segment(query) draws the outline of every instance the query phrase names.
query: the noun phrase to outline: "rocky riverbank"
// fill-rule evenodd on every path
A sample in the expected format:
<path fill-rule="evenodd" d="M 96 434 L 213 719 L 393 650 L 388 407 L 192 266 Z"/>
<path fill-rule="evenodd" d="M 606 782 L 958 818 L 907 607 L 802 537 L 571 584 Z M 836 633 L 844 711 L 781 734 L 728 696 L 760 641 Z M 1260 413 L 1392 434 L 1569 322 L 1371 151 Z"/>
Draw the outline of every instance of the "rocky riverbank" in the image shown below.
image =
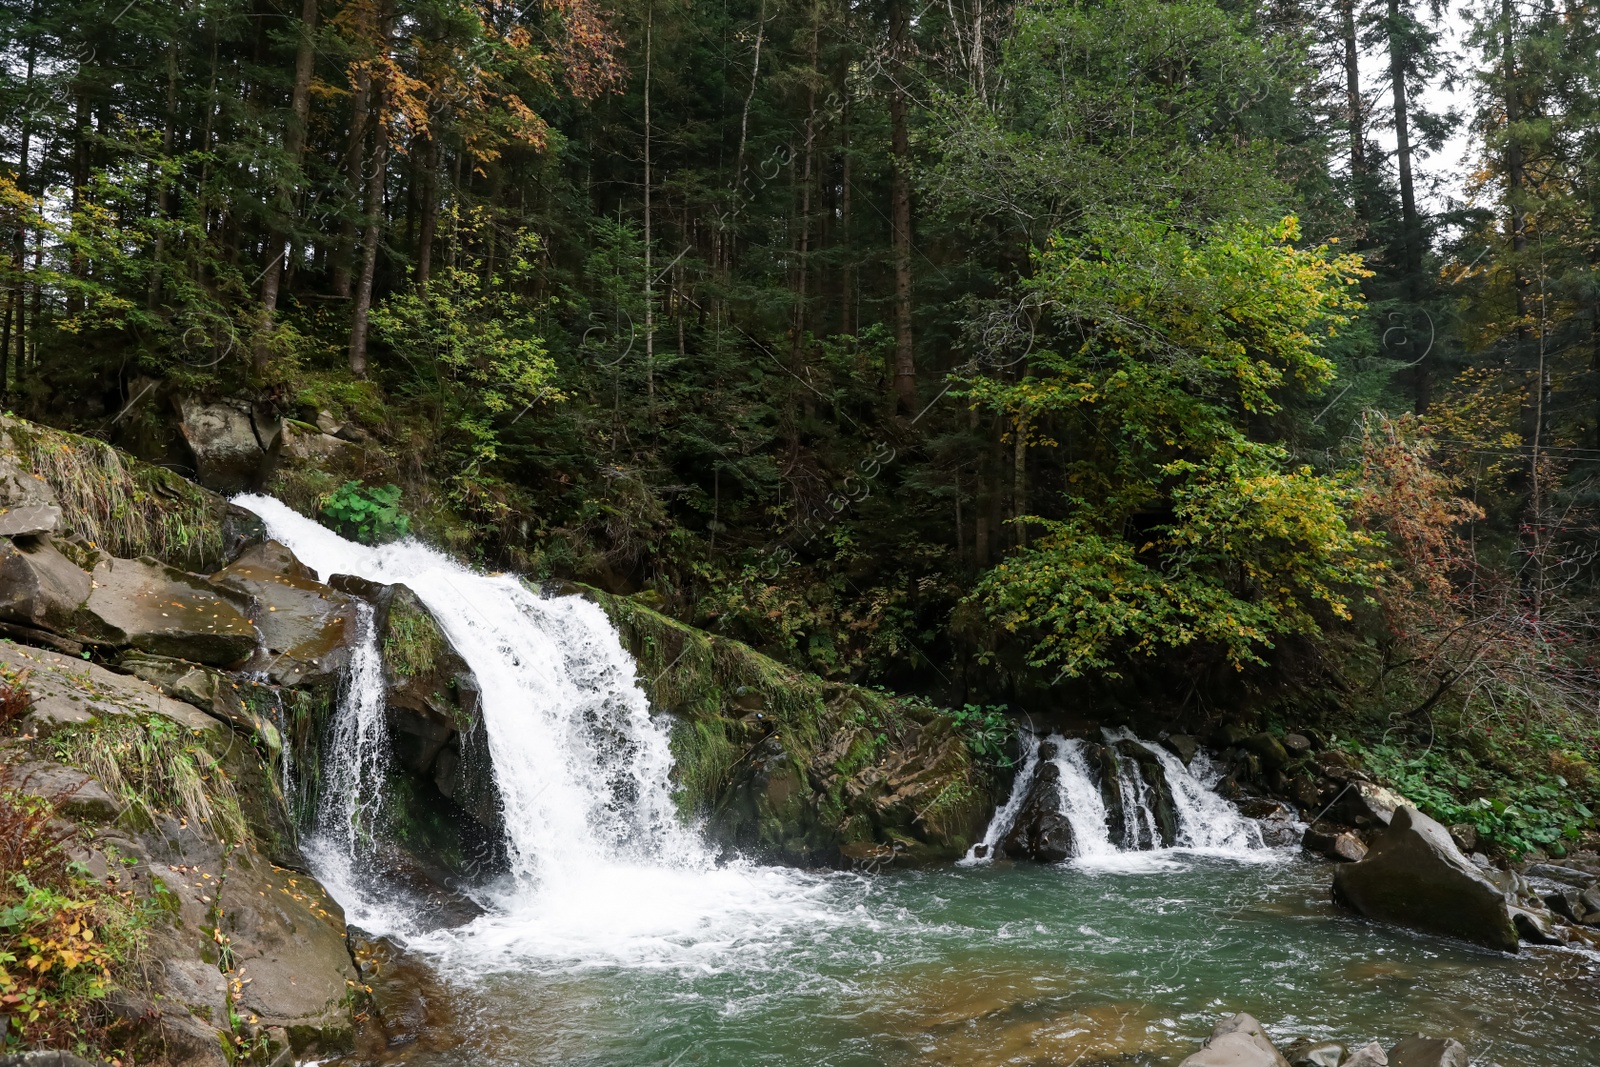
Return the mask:
<path fill-rule="evenodd" d="M 129 1061 L 212 1067 L 348 1050 L 369 1005 L 372 952 L 354 952 L 338 905 L 306 870 L 298 835 L 319 802 L 321 751 L 354 645 L 369 627 L 382 654 L 394 771 L 384 836 L 394 877 L 447 924 L 476 914 L 451 883 L 498 870 L 502 818 L 471 673 L 411 590 L 337 575 L 322 583 L 248 513 L 213 493 L 96 443 L 6 417 L 0 426 L 0 787 L 16 830 L 7 841 L 33 937 L 80 912 L 120 917 L 117 953 L 90 958 L 72 949 L 38 985 L 8 968 L 0 1010 L 15 1039 L 52 1041 L 78 1027 L 83 1039 Z M 599 601 L 624 633 L 656 711 L 675 717 L 674 747 L 684 803 L 726 847 L 776 861 L 814 865 L 935 861 L 960 856 L 988 816 L 995 784 L 950 719 L 931 706 L 803 676 L 730 641 L 710 638 L 627 599 L 571 588 Z M 292 480 L 292 449 L 247 457 Z M 42 1006 L 32 1019 L 17 1014 L 25 995 Z M 40 894 L 46 867 L 57 873 L 48 902 Z M 79 920 L 74 937 L 92 936 L 92 923 Z"/>

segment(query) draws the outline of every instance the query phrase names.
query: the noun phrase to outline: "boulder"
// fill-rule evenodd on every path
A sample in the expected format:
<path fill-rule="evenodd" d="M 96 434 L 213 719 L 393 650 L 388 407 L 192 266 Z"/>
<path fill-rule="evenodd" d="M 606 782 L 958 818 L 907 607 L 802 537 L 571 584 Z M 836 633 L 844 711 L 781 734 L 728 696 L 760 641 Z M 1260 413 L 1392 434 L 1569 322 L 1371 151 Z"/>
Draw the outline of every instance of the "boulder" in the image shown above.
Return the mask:
<path fill-rule="evenodd" d="M 1501 890 L 1459 852 L 1444 827 L 1408 805 L 1398 808 L 1388 828 L 1376 837 L 1367 855 L 1361 861 L 1340 866 L 1335 873 L 1333 891 L 1335 900 L 1372 919 L 1454 937 L 1504 951 L 1517 952 L 1518 939 L 1505 896 Z"/>
<path fill-rule="evenodd" d="M 1061 811 L 1059 780 L 1059 768 L 1053 761 L 1055 746 L 1049 742 L 1042 742 L 1040 762 L 1032 783 L 1010 831 L 1000 844 L 1005 856 L 1017 859 L 1029 859 L 1046 863 L 1058 863 L 1070 858 L 1074 852 L 1074 839 L 1071 826 Z"/>
<path fill-rule="evenodd" d="M 1359 828 L 1369 828 L 1389 825 L 1396 809 L 1409 803 L 1402 795 L 1370 782 L 1351 780 L 1329 810 L 1329 815 L 1338 821 L 1351 824 Z"/>
<path fill-rule="evenodd" d="M 1340 862 L 1358 862 L 1367 854 L 1367 846 L 1350 828 L 1322 822 L 1318 822 L 1307 828 L 1301 839 L 1302 846 L 1306 851 Z"/>
<path fill-rule="evenodd" d="M 1171 734 L 1162 739 L 1162 744 L 1182 761 L 1186 766 L 1190 764 L 1199 751 L 1199 745 L 1197 739 L 1191 735 L 1183 734 Z"/>
<path fill-rule="evenodd" d="M 179 418 L 179 430 L 195 461 L 196 480 L 206 488 L 221 492 L 236 492 L 258 487 L 269 451 L 278 442 L 279 424 L 247 405 L 227 403 L 203 403 L 193 398 L 176 397 L 174 401 Z"/>
<path fill-rule="evenodd" d="M 1535 945 L 1565 945 L 1568 940 L 1564 933 L 1565 928 L 1558 925 L 1553 914 L 1542 907 L 1527 907 L 1512 905 L 1509 910 L 1514 927 L 1521 940 Z"/>
<path fill-rule="evenodd" d="M 238 558 L 210 578 L 215 585 L 248 598 L 247 616 L 259 632 L 261 642 L 246 670 L 260 671 L 273 685 L 310 686 L 335 683 L 342 677 L 355 633 L 357 609 L 350 596 L 316 580 L 316 573 L 299 562 L 288 548 L 273 540 L 246 549 Z"/>
<path fill-rule="evenodd" d="M 1289 1067 L 1289 1063 L 1272 1043 L 1257 1020 L 1247 1014 L 1241 1013 L 1218 1023 L 1204 1048 L 1183 1060 L 1179 1067 Z"/>
<path fill-rule="evenodd" d="M 1453 1038 L 1428 1038 L 1420 1034 L 1402 1040 L 1389 1050 L 1388 1056 L 1390 1067 L 1469 1067 L 1469 1060 L 1466 1048 L 1461 1042 Z"/>
<path fill-rule="evenodd" d="M 161 691 L 146 682 L 109 671 L 99 665 L 48 651 L 0 642 L 0 666 L 19 673 L 27 671 L 26 686 L 33 702 L 21 722 L 26 733 L 43 738 L 62 726 L 87 724 L 98 718 L 133 717 L 144 719 L 154 716 L 167 719 L 192 732 L 224 736 L 224 726 L 187 704 L 165 698 Z"/>
<path fill-rule="evenodd" d="M 1259 757 L 1264 770 L 1280 770 L 1287 766 L 1290 760 L 1290 756 L 1284 745 L 1270 732 L 1259 732 L 1240 741 L 1238 746 Z"/>
<path fill-rule="evenodd" d="M 1348 1050 L 1345 1045 L 1335 1041 L 1313 1041 L 1309 1039 L 1300 1039 L 1283 1051 L 1291 1067 L 1340 1067 L 1348 1055 Z"/>
<path fill-rule="evenodd" d="M 54 1050 L 36 1050 L 9 1055 L 0 1056 L 0 1067 L 95 1067 L 92 1063 L 66 1051 Z"/>
<path fill-rule="evenodd" d="M 51 504 L 32 504 L 13 507 L 0 507 L 0 537 L 46 537 L 56 534 L 61 528 L 62 508 Z"/>
<path fill-rule="evenodd" d="M 79 610 L 91 594 L 90 576 L 65 556 L 47 539 L 26 538 L 19 542 L 0 540 L 0 618 L 49 631 L 70 631 Z"/>
<path fill-rule="evenodd" d="M 1535 863 L 1527 866 L 1524 871 L 1527 876 L 1556 882 L 1579 889 L 1584 889 L 1596 884 L 1600 877 L 1585 871 L 1549 863 Z"/>
<path fill-rule="evenodd" d="M 1312 747 L 1312 741 L 1305 734 L 1290 732 L 1285 735 L 1282 741 L 1283 746 L 1292 758 L 1297 758 L 1308 754 Z"/>
<path fill-rule="evenodd" d="M 1358 1050 L 1345 1060 L 1342 1067 L 1387 1067 L 1389 1061 L 1386 1054 L 1378 1042 L 1372 1041 L 1364 1047 Z"/>
<path fill-rule="evenodd" d="M 121 802 L 110 794 L 99 780 L 82 771 L 58 763 L 41 761 L 28 761 L 9 765 L 0 764 L 0 784 L 23 793 L 52 801 L 59 810 L 72 817 L 95 822 L 114 821 L 124 808 Z"/>
<path fill-rule="evenodd" d="M 1470 854 L 1476 850 L 1479 842 L 1479 837 L 1476 827 L 1469 823 L 1451 824 L 1448 829 L 1454 842 L 1463 853 Z"/>
<path fill-rule="evenodd" d="M 256 650 L 259 635 L 248 619 L 205 578 L 175 569 L 148 556 L 137 560 L 112 559 L 101 562 L 93 573 L 93 588 L 78 615 L 80 629 L 90 637 L 121 648 L 131 647 L 155 654 L 221 666 L 244 664 Z"/>
<path fill-rule="evenodd" d="M 121 668 L 161 689 L 166 695 L 185 702 L 218 720 L 258 739 L 273 756 L 281 751 L 283 742 L 278 726 L 267 716 L 258 713 L 244 698 L 245 690 L 220 671 L 187 661 L 132 652 L 122 657 L 117 664 Z"/>

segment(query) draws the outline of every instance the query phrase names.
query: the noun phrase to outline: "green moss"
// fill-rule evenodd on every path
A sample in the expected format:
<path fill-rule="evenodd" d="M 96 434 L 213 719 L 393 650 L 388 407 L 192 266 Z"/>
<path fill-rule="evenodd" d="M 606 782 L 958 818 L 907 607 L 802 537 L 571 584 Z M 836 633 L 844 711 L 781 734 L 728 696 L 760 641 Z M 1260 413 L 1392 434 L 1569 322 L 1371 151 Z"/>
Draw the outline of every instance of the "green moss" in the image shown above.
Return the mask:
<path fill-rule="evenodd" d="M 433 672 L 437 662 L 448 646 L 446 641 L 435 620 L 425 609 L 415 604 L 397 599 L 390 612 L 383 645 L 384 664 L 399 676 L 407 678 L 423 677 Z"/>

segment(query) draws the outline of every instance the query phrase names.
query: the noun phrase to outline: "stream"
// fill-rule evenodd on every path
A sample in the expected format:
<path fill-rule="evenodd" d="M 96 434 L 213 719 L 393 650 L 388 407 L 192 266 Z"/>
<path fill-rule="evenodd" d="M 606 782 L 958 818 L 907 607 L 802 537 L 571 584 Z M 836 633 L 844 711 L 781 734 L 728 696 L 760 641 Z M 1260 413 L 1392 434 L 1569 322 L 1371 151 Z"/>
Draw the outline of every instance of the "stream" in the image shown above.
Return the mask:
<path fill-rule="evenodd" d="M 508 874 L 475 894 L 486 914 L 462 926 L 437 930 L 373 873 L 366 854 L 386 756 L 379 663 L 370 625 L 331 732 L 327 790 L 305 851 L 354 928 L 401 943 L 433 972 L 436 1030 L 376 1061 L 442 1067 L 793 1065 L 1171 1064 L 1196 1048 L 1218 1017 L 1249 1010 L 1282 1045 L 1297 1035 L 1385 1045 L 1416 1031 L 1466 1040 L 1476 1063 L 1531 1067 L 1600 1063 L 1600 958 L 1575 950 L 1531 949 L 1516 957 L 1371 924 L 1336 909 L 1329 900 L 1330 867 L 1264 846 L 1254 827 L 1166 752 L 1153 753 L 1177 811 L 1177 847 L 1154 848 L 1149 787 L 1126 761 L 1115 765 L 1126 824 L 1114 835 L 1079 741 L 1051 738 L 1061 817 L 1073 827 L 1074 859 L 1054 866 L 990 861 L 991 848 L 958 866 L 925 872 L 817 873 L 722 860 L 673 814 L 666 722 L 650 713 L 630 659 L 601 609 L 578 597 L 545 597 L 511 577 L 480 575 L 415 542 L 369 549 L 344 540 L 268 497 L 239 497 L 309 567 L 412 586 L 478 679 L 496 781 L 505 803 Z M 985 836 L 991 847 L 1016 815 L 1025 781 L 1020 781 Z M 1106 732 L 1107 746 L 1138 744 L 1130 734 Z M 1023 778 L 1039 773 L 1043 757 L 1029 760 Z"/>

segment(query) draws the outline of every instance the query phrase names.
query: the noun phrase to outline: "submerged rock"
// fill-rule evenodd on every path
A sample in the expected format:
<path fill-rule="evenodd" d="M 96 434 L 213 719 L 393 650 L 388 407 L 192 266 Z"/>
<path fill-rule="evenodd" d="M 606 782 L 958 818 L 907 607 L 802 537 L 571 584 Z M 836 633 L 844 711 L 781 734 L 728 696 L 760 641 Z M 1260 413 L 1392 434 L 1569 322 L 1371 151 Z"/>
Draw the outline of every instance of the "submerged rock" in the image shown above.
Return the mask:
<path fill-rule="evenodd" d="M 1204 1048 L 1184 1059 L 1179 1067 L 1290 1067 L 1289 1063 L 1273 1044 L 1258 1021 L 1248 1014 L 1241 1013 L 1217 1023 Z"/>
<path fill-rule="evenodd" d="M 1334 899 L 1369 918 L 1454 937 L 1504 951 L 1517 952 L 1518 938 L 1504 893 L 1458 851 L 1444 827 L 1408 805 L 1398 808 L 1388 828 L 1376 837 L 1367 855 L 1361 861 L 1339 867 L 1334 876 Z"/>

